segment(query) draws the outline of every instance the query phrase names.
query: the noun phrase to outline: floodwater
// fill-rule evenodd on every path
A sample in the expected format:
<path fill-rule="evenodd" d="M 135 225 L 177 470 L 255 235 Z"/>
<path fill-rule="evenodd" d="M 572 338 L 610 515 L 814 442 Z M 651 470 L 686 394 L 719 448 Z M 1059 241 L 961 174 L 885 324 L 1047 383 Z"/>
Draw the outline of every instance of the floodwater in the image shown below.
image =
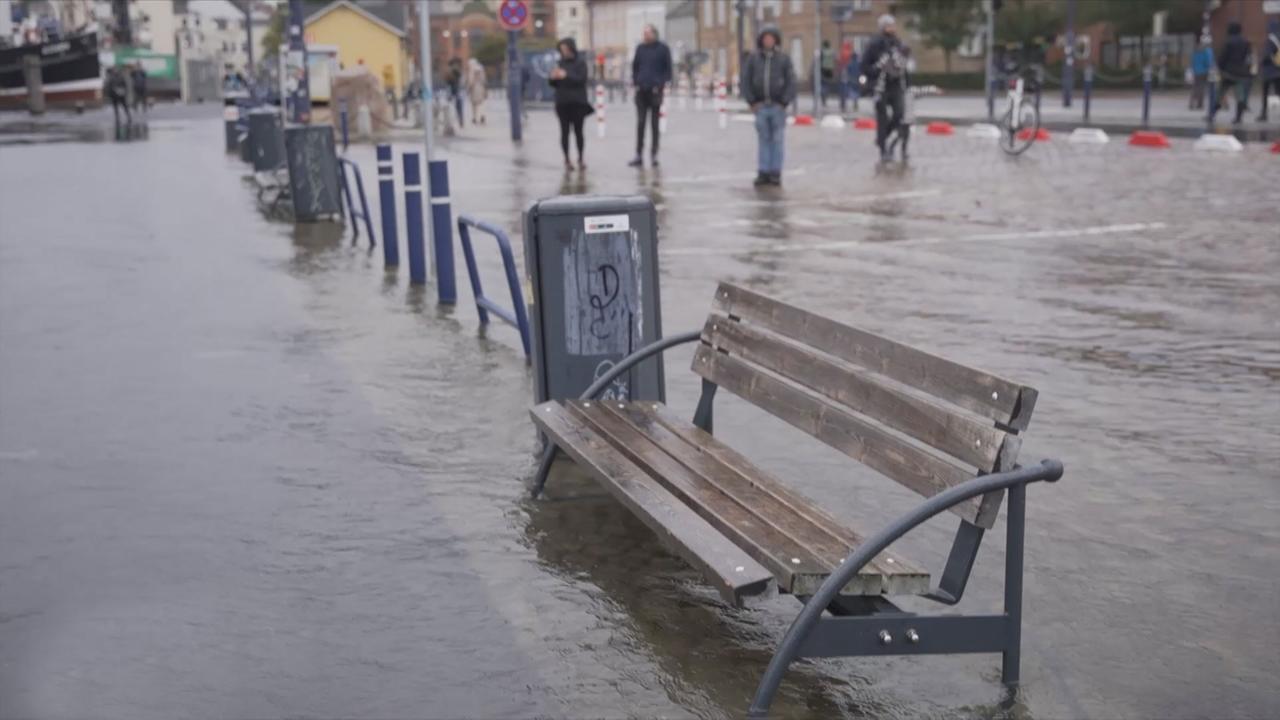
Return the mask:
<path fill-rule="evenodd" d="M 146 140 L 0 147 L 0 717 L 732 717 L 740 713 L 798 604 L 784 596 L 734 611 L 592 482 L 561 468 L 543 501 L 528 502 L 521 488 L 534 466 L 530 377 L 511 327 L 479 328 L 464 279 L 457 308 L 438 304 L 332 227 L 274 224 L 258 213 L 241 162 L 223 154 L 220 120 L 153 121 Z M 996 655 L 805 662 L 792 667 L 775 708 L 779 717 L 1274 718 L 1280 665 L 1280 221 L 1273 200 L 1280 164 L 1257 148 L 1229 157 L 1123 147 L 1081 148 L 1054 141 L 1015 161 L 966 138 L 917 137 L 913 166 L 876 173 L 867 132 L 790 129 L 785 189 L 753 191 L 751 126 L 735 122 L 720 132 L 711 114 L 673 114 L 660 169 L 628 170 L 631 111 L 616 105 L 605 141 L 588 136 L 588 173 L 563 175 L 549 112 L 531 112 L 524 145 L 513 151 L 500 118 L 449 143 L 454 207 L 518 231 L 518 211 L 538 197 L 564 192 L 647 192 L 660 206 L 664 327 L 671 333 L 701 325 L 717 280 L 730 280 L 1038 387 L 1041 395 L 1021 458 L 1061 457 L 1067 477 L 1029 491 L 1023 685 L 1015 697 L 1002 691 Z M 867 532 L 911 506 L 911 494 L 727 395 L 716 412 L 718 434 Z M 1003 532 L 987 538 L 962 609 L 982 613 L 1000 607 Z M 899 543 L 903 554 L 940 569 L 955 524 L 942 517 Z M 697 386 L 685 348 L 667 359 L 669 403 L 691 414 Z M 487 288 L 502 298 L 497 254 L 479 240 Z M 375 196 L 371 148 L 351 148 Z"/>

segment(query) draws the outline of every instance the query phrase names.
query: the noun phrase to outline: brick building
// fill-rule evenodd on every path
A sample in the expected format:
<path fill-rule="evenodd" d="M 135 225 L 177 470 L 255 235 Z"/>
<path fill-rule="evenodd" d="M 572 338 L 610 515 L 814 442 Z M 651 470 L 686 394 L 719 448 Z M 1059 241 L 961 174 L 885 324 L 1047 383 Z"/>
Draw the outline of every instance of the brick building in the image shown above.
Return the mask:
<path fill-rule="evenodd" d="M 465 66 L 478 47 L 487 40 L 506 37 L 506 31 L 499 22 L 497 12 L 501 0 L 431 0 L 430 10 L 432 69 L 438 76 L 451 58 L 459 58 Z M 550 47 L 557 36 L 556 10 L 554 0 L 526 0 L 531 17 L 521 32 L 522 39 L 537 39 Z M 415 75 L 419 73 L 420 58 L 417 3 L 402 3 L 409 15 L 408 39 Z"/>

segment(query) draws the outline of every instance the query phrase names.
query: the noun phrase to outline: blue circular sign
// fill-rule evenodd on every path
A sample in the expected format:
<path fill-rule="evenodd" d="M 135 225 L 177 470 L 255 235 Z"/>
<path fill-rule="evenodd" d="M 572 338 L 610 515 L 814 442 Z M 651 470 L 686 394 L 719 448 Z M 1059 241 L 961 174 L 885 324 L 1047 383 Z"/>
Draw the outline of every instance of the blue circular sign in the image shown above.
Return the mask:
<path fill-rule="evenodd" d="M 499 18 L 502 25 L 509 30 L 519 30 L 523 28 L 528 19 L 528 8 L 523 0 L 503 0 L 499 12 Z"/>

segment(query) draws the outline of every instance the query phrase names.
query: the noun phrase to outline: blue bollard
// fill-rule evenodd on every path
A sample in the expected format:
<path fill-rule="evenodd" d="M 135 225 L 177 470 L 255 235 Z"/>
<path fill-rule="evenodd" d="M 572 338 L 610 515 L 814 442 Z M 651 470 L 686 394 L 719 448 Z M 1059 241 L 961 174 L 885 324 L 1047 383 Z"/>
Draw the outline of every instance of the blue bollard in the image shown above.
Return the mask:
<path fill-rule="evenodd" d="M 404 153 L 403 158 L 404 195 L 406 212 L 407 245 L 409 260 L 411 284 L 422 285 L 426 283 L 422 195 L 421 190 L 422 179 L 418 153 Z"/>
<path fill-rule="evenodd" d="M 394 191 L 393 160 L 391 146 L 387 144 L 379 144 L 376 148 L 376 154 L 379 182 L 380 209 L 382 228 L 384 239 L 384 260 L 386 268 L 395 268 L 399 265 L 396 210 Z"/>
<path fill-rule="evenodd" d="M 1143 83 L 1142 126 L 1144 129 L 1149 127 L 1149 122 L 1150 100 L 1152 85 L 1152 69 L 1150 65 L 1143 67 L 1142 77 Z"/>
<path fill-rule="evenodd" d="M 349 136 L 348 119 L 347 104 L 345 100 L 341 102 L 340 111 L 340 123 L 343 151 L 346 152 L 349 146 Z"/>
<path fill-rule="evenodd" d="M 450 197 L 447 160 L 433 160 L 428 163 L 430 185 L 434 254 L 439 303 L 451 305 L 456 304 L 457 297 L 452 240 L 452 230 Z"/>
<path fill-rule="evenodd" d="M 1083 120 L 1087 123 L 1090 117 L 1090 105 L 1093 82 L 1093 69 L 1091 64 L 1087 64 L 1084 69 L 1083 92 Z"/>

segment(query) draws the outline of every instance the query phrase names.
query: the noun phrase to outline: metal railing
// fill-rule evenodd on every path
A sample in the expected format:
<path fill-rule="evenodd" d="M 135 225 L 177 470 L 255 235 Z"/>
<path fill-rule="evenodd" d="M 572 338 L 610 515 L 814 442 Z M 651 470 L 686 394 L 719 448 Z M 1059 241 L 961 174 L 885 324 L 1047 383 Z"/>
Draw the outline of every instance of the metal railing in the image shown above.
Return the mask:
<path fill-rule="evenodd" d="M 358 165 L 344 157 L 339 157 L 340 169 L 340 189 L 346 199 L 347 215 L 351 220 L 353 231 L 352 244 L 355 245 L 360 237 L 359 220 L 363 219 L 369 238 L 369 244 L 371 248 L 376 246 L 376 237 L 372 226 L 368 203 Z M 354 174 L 361 210 L 357 212 L 347 176 L 348 166 Z"/>
<path fill-rule="evenodd" d="M 520 332 L 523 349 L 527 360 L 531 358 L 530 331 L 526 308 L 509 239 L 502 230 L 488 223 L 460 214 L 456 223 L 481 324 L 488 324 L 490 312 L 517 328 Z M 511 310 L 498 305 L 484 295 L 469 231 L 471 227 L 494 237 L 497 242 L 503 261 L 513 306 Z"/>

